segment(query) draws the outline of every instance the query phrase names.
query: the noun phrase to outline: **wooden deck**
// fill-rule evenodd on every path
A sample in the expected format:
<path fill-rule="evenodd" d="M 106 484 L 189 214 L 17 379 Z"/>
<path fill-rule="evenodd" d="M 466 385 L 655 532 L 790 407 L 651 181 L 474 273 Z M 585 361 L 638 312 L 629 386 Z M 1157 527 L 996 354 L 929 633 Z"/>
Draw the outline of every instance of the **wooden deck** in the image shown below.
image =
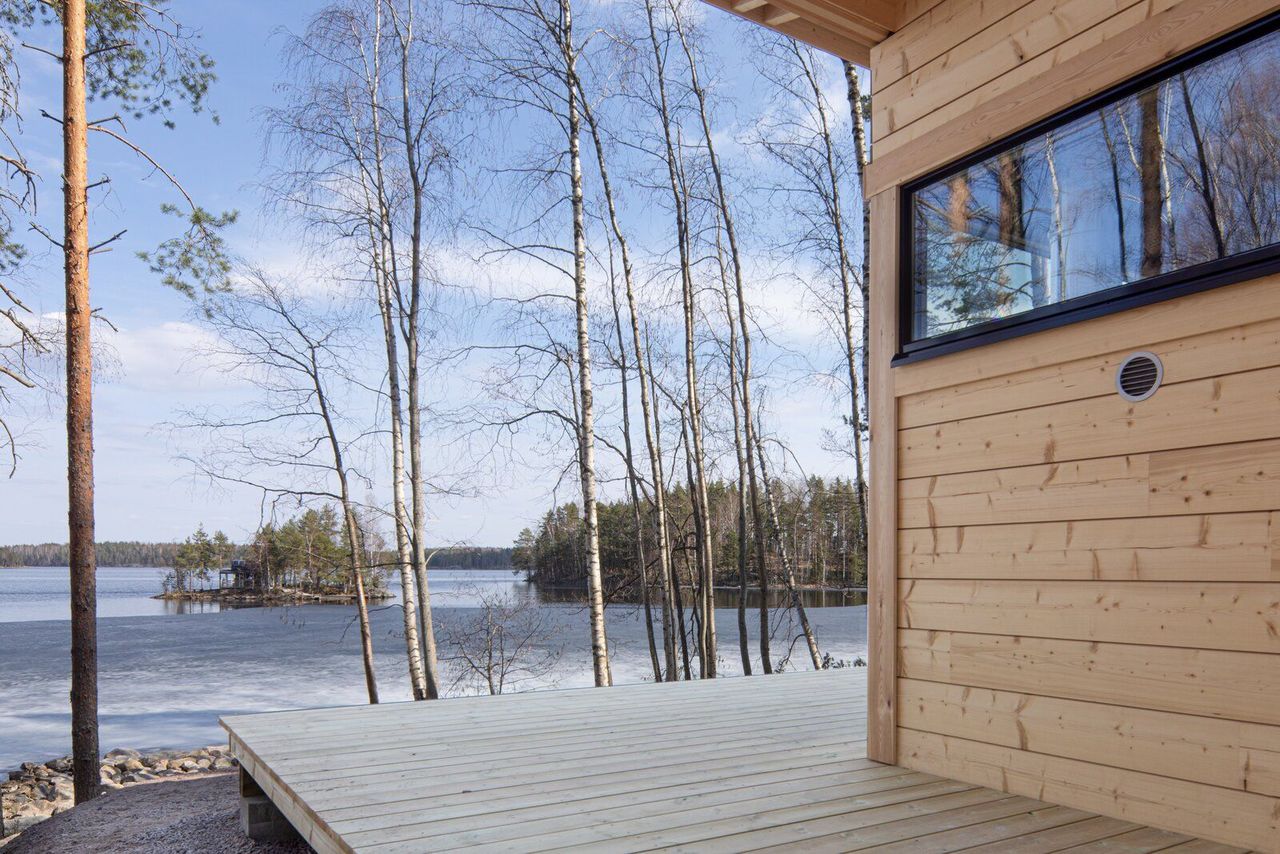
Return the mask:
<path fill-rule="evenodd" d="M 900 852 L 904 854 L 1082 852 L 1231 852 L 1235 849 L 869 761 L 865 757 L 865 668 L 753 678 L 563 691 L 236 716 L 223 719 L 234 755 L 317 852 L 424 852 L 460 849 L 519 851 L 642 851 L 659 849 L 710 852 L 762 850 Z"/>

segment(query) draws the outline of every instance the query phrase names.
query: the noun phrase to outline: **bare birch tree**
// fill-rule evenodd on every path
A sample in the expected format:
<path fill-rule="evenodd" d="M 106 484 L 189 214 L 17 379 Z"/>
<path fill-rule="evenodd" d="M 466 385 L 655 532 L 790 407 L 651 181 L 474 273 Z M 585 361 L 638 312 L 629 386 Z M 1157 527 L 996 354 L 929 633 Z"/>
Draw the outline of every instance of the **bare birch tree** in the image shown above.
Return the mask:
<path fill-rule="evenodd" d="M 755 433 L 755 451 L 760 466 L 771 535 L 783 566 L 783 572 L 791 602 L 801 626 L 802 633 L 815 670 L 823 669 L 823 660 L 810 624 L 796 577 L 795 568 L 788 550 L 784 533 L 779 518 L 777 504 L 769 477 L 763 446 L 758 427 Z"/>
<path fill-rule="evenodd" d="M 342 339 L 358 326 L 355 318 L 321 297 L 308 303 L 297 296 L 297 291 L 272 280 L 259 270 L 248 270 L 239 286 L 205 301 L 198 316 L 215 335 L 200 355 L 218 370 L 236 375 L 258 389 L 258 399 L 232 411 L 206 410 L 188 413 L 178 427 L 198 436 L 202 452 L 188 457 L 199 473 L 217 482 L 243 484 L 257 489 L 274 504 L 285 500 L 301 504 L 333 500 L 341 507 L 348 548 L 347 559 L 356 603 L 366 688 L 370 704 L 379 702 L 365 586 L 364 535 L 359 520 L 361 510 L 353 494 L 352 480 L 371 485 L 368 477 L 353 469 L 350 460 L 352 447 L 370 431 L 350 425 L 335 385 L 355 392 L 368 393 L 344 366 L 358 362 L 351 341 Z"/>
<path fill-rule="evenodd" d="M 714 585 L 714 556 L 710 543 L 710 530 L 706 516 L 707 498 L 702 423 L 703 414 L 698 391 L 698 362 L 696 348 L 696 327 L 697 313 L 689 216 L 689 193 L 683 177 L 682 148 L 678 138 L 677 121 L 668 91 L 669 79 L 666 34 L 660 32 L 657 16 L 669 14 L 683 45 L 683 33 L 678 22 L 680 12 L 669 4 L 662 10 L 656 10 L 654 0 L 645 0 L 648 39 L 653 58 L 653 89 L 656 96 L 653 105 L 662 133 L 662 153 L 674 215 L 684 333 L 684 376 L 687 411 L 691 436 L 690 450 L 694 471 L 691 487 L 694 505 L 700 598 L 699 609 L 703 614 L 701 652 L 705 657 L 704 677 L 714 677 L 716 660 L 713 589 Z"/>
<path fill-rule="evenodd" d="M 501 104 L 523 111 L 533 110 L 553 122 L 562 138 L 562 145 L 553 145 L 548 155 L 551 165 L 540 170 L 537 177 L 568 185 L 565 194 L 557 193 L 553 208 L 568 199 L 572 248 L 553 247 L 550 266 L 567 273 L 572 283 L 577 390 L 576 395 L 575 453 L 581 490 L 586 546 L 586 577 L 594 678 L 598 687 L 612 685 L 605 620 L 597 499 L 596 414 L 591 350 L 586 203 L 581 154 L 581 82 L 578 71 L 580 49 L 575 36 L 572 0 L 520 0 L 502 5 L 478 0 L 475 5 L 501 28 L 496 39 L 487 32 L 477 45 L 481 61 L 493 74 L 497 92 L 490 95 Z M 545 244 L 525 245 L 502 239 L 505 250 L 540 257 L 549 250 Z M 559 264 L 567 255 L 568 270 Z"/>
<path fill-rule="evenodd" d="M 749 585 L 749 562 L 747 481 L 748 477 L 747 456 L 749 452 L 744 440 L 744 421 L 740 405 L 738 324 L 728 282 L 729 277 L 722 246 L 717 233 L 716 255 L 719 268 L 728 340 L 726 344 L 726 359 L 729 371 L 729 393 L 738 481 L 736 490 L 737 494 L 738 586 L 737 618 L 739 634 L 739 650 L 744 675 L 752 675 L 746 608 Z"/>
<path fill-rule="evenodd" d="M 37 198 L 37 174 L 19 145 L 18 137 L 24 120 L 19 107 L 21 71 L 16 54 L 16 34 L 0 27 L 0 146 L 0 162 L 6 169 L 0 184 L 0 273 L 9 279 L 20 273 L 29 253 L 16 236 L 19 221 L 34 214 Z M 43 363 L 52 355 L 56 342 L 48 329 L 41 326 L 15 285 L 0 282 L 0 454 L 7 458 L 6 468 L 10 478 L 16 473 L 20 456 L 14 413 L 18 411 L 17 394 L 50 389 L 51 383 L 46 380 Z"/>
<path fill-rule="evenodd" d="M 850 110 L 861 219 L 861 231 L 862 237 L 858 281 L 861 293 L 862 319 L 861 349 L 862 357 L 860 361 L 863 410 L 869 413 L 871 404 L 868 377 L 868 360 L 870 352 L 870 331 L 869 314 L 870 298 L 871 226 L 870 201 L 866 195 L 866 171 L 870 156 L 869 138 L 866 127 L 867 102 L 869 96 L 863 94 L 857 67 L 846 59 L 842 64 Z"/>
<path fill-rule="evenodd" d="M 663 673 L 654 636 L 646 544 L 644 514 L 641 508 L 640 479 L 637 473 L 632 439 L 630 409 L 629 366 L 617 290 L 617 275 L 610 275 L 610 293 L 617 353 L 617 366 L 619 371 L 622 409 L 623 453 L 635 534 L 634 548 L 636 568 L 636 578 L 642 603 L 646 633 L 655 683 L 663 680 Z M 665 580 L 661 583 L 665 589 Z"/>
<path fill-rule="evenodd" d="M 640 398 L 642 420 L 653 488 L 652 499 L 659 586 L 661 598 L 663 644 L 667 679 L 675 680 L 677 671 L 672 616 L 673 609 L 671 556 L 668 530 L 662 455 L 656 436 L 647 370 L 646 352 L 641 333 L 634 272 L 629 243 L 619 221 L 617 206 L 605 154 L 604 138 L 591 103 L 580 87 L 582 112 L 590 131 L 595 151 L 610 228 L 619 247 L 628 309 L 629 324 Z M 624 420 L 627 424 L 627 448 L 630 456 L 630 437 L 624 366 Z M 620 351 L 626 350 L 620 330 L 618 334 Z M 656 669 L 655 678 L 661 678 Z"/>
<path fill-rule="evenodd" d="M 286 105 L 269 115 L 273 136 L 282 143 L 285 160 L 269 181 L 273 198 L 298 216 L 324 256 L 347 268 L 377 306 L 385 352 L 387 425 L 390 442 L 392 514 L 404 602 L 405 639 L 410 681 L 416 699 L 438 697 L 440 684 L 427 575 L 428 461 L 424 453 L 426 342 L 432 333 L 434 294 L 441 287 L 431 269 L 432 246 L 454 218 L 448 208 L 455 161 L 456 120 L 466 96 L 457 51 L 440 35 L 447 25 L 442 7 L 419 0 L 383 0 L 370 4 L 342 0 L 318 11 L 302 35 L 289 39 L 286 54 L 295 70 Z"/>
<path fill-rule="evenodd" d="M 812 255 L 823 271 L 829 271 L 836 283 L 834 300 L 816 283 L 808 283 L 830 316 L 841 349 L 843 380 L 849 395 L 849 410 L 844 419 L 850 433 L 858 506 L 856 547 L 860 565 L 865 569 L 867 556 L 866 523 L 867 492 L 864 407 L 867 301 L 866 227 L 868 216 L 865 199 L 861 205 L 864 235 L 861 264 L 855 265 L 849 239 L 844 186 L 849 176 L 834 135 L 833 116 L 824 91 L 820 59 L 815 51 L 791 39 L 772 37 L 762 39 L 763 72 L 785 100 L 776 116 L 762 123 L 759 143 L 792 178 L 782 189 L 799 224 L 787 232 L 795 249 Z M 865 170 L 865 155 L 858 146 L 864 144 L 865 132 L 861 125 L 862 102 L 856 70 L 846 63 L 845 76 L 854 119 L 855 161 L 860 193 Z"/>
<path fill-rule="evenodd" d="M 542 688 L 550 681 L 562 657 L 563 647 L 549 612 L 538 606 L 537 600 L 477 590 L 479 605 L 474 615 L 459 616 L 444 623 L 443 636 L 448 650 L 447 659 L 455 671 L 453 682 L 454 688 L 467 687 L 492 696 L 533 686 Z"/>

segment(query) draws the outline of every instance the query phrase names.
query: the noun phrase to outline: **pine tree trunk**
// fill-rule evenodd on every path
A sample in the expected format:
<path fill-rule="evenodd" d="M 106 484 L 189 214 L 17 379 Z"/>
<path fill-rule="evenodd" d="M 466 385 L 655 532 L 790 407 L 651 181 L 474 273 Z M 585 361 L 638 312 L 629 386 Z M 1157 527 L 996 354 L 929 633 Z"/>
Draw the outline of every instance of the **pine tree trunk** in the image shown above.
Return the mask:
<path fill-rule="evenodd" d="M 579 461 L 587 542 L 587 576 L 594 678 L 597 688 L 612 685 L 607 643 L 600 556 L 596 478 L 593 389 L 592 385 L 586 271 L 585 208 L 580 151 L 580 128 L 577 99 L 576 55 L 573 38 L 571 0 L 560 0 L 561 20 L 561 48 L 565 67 L 574 251 L 574 274 L 578 369 L 581 401 L 581 416 L 579 428 Z"/>
<path fill-rule="evenodd" d="M 1144 91 L 1138 97 L 1140 116 L 1140 164 L 1142 243 L 1140 274 L 1144 278 L 1156 276 L 1163 272 L 1164 261 L 1163 254 L 1164 241 L 1163 224 L 1163 191 L 1161 179 L 1161 164 L 1164 158 L 1164 149 L 1159 116 L 1159 87 Z"/>
<path fill-rule="evenodd" d="M 68 501 L 71 626 L 71 702 L 74 797 L 77 805 L 96 797 L 101 790 L 98 727 L 96 602 L 96 574 L 93 461 L 91 308 L 89 294 L 88 176 L 85 64 L 86 38 L 86 0 L 66 0 L 63 9 L 63 55 L 64 229 L 68 474 Z"/>

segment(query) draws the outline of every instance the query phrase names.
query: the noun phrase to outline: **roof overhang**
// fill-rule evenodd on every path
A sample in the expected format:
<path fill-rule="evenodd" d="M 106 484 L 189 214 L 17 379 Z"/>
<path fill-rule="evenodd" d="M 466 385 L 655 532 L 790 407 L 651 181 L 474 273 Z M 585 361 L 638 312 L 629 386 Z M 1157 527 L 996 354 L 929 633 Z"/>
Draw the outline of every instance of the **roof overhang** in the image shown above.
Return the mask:
<path fill-rule="evenodd" d="M 705 0 L 711 4 L 751 21 L 863 66 L 870 65 L 870 50 L 898 29 L 907 13 L 906 7 L 911 0 Z"/>

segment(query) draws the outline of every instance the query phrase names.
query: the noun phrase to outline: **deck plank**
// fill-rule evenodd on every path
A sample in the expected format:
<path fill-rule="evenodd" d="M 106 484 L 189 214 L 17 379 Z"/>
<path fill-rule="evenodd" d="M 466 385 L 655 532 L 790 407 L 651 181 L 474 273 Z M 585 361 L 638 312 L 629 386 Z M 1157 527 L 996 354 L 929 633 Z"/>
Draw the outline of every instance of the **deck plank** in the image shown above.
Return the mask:
<path fill-rule="evenodd" d="M 859 851 L 880 854 L 1030 854 L 1174 850 L 1191 854 L 1236 854 L 1234 849 L 867 760 L 866 670 L 859 669 L 558 691 L 423 703 L 403 703 L 231 716 L 222 721 L 235 755 L 314 848 L 319 852 L 550 851 Z"/>
<path fill-rule="evenodd" d="M 1144 827 L 1098 841 L 1064 849 L 1063 854 L 1120 854 L 1146 854 L 1150 852 L 1163 851 L 1177 844 L 1191 840 L 1184 835 L 1149 827 Z"/>
<path fill-rule="evenodd" d="M 592 790 L 572 790 L 585 796 L 548 799 L 523 807 L 508 806 L 498 813 L 489 805 L 460 811 L 452 818 L 433 808 L 431 818 L 425 821 L 412 812 L 401 813 L 403 824 L 394 825 L 381 816 L 357 818 L 334 822 L 334 827 L 349 839 L 357 839 L 362 830 L 395 827 L 397 835 L 424 839 L 452 834 L 474 828 L 476 815 L 488 815 L 485 822 L 486 838 L 496 840 L 504 838 L 546 832 L 545 820 L 565 816 L 578 816 L 582 813 L 607 811 L 614 818 L 627 814 L 641 814 L 668 805 L 677 808 L 719 799 L 727 801 L 761 791 L 786 792 L 811 790 L 860 782 L 907 778 L 932 781 L 937 778 L 886 765 L 848 771 L 843 762 L 810 769 L 790 769 L 772 774 L 736 775 L 694 783 L 683 782 L 640 791 L 630 788 L 620 793 L 598 795 Z"/>
<path fill-rule="evenodd" d="M 1125 821 L 1108 817 L 1096 816 L 1075 823 L 1047 830 L 1027 834 L 1016 838 L 979 845 L 964 849 L 965 854 L 1040 854 L 1060 851 L 1066 848 L 1104 839 L 1137 829 L 1138 825 Z"/>

